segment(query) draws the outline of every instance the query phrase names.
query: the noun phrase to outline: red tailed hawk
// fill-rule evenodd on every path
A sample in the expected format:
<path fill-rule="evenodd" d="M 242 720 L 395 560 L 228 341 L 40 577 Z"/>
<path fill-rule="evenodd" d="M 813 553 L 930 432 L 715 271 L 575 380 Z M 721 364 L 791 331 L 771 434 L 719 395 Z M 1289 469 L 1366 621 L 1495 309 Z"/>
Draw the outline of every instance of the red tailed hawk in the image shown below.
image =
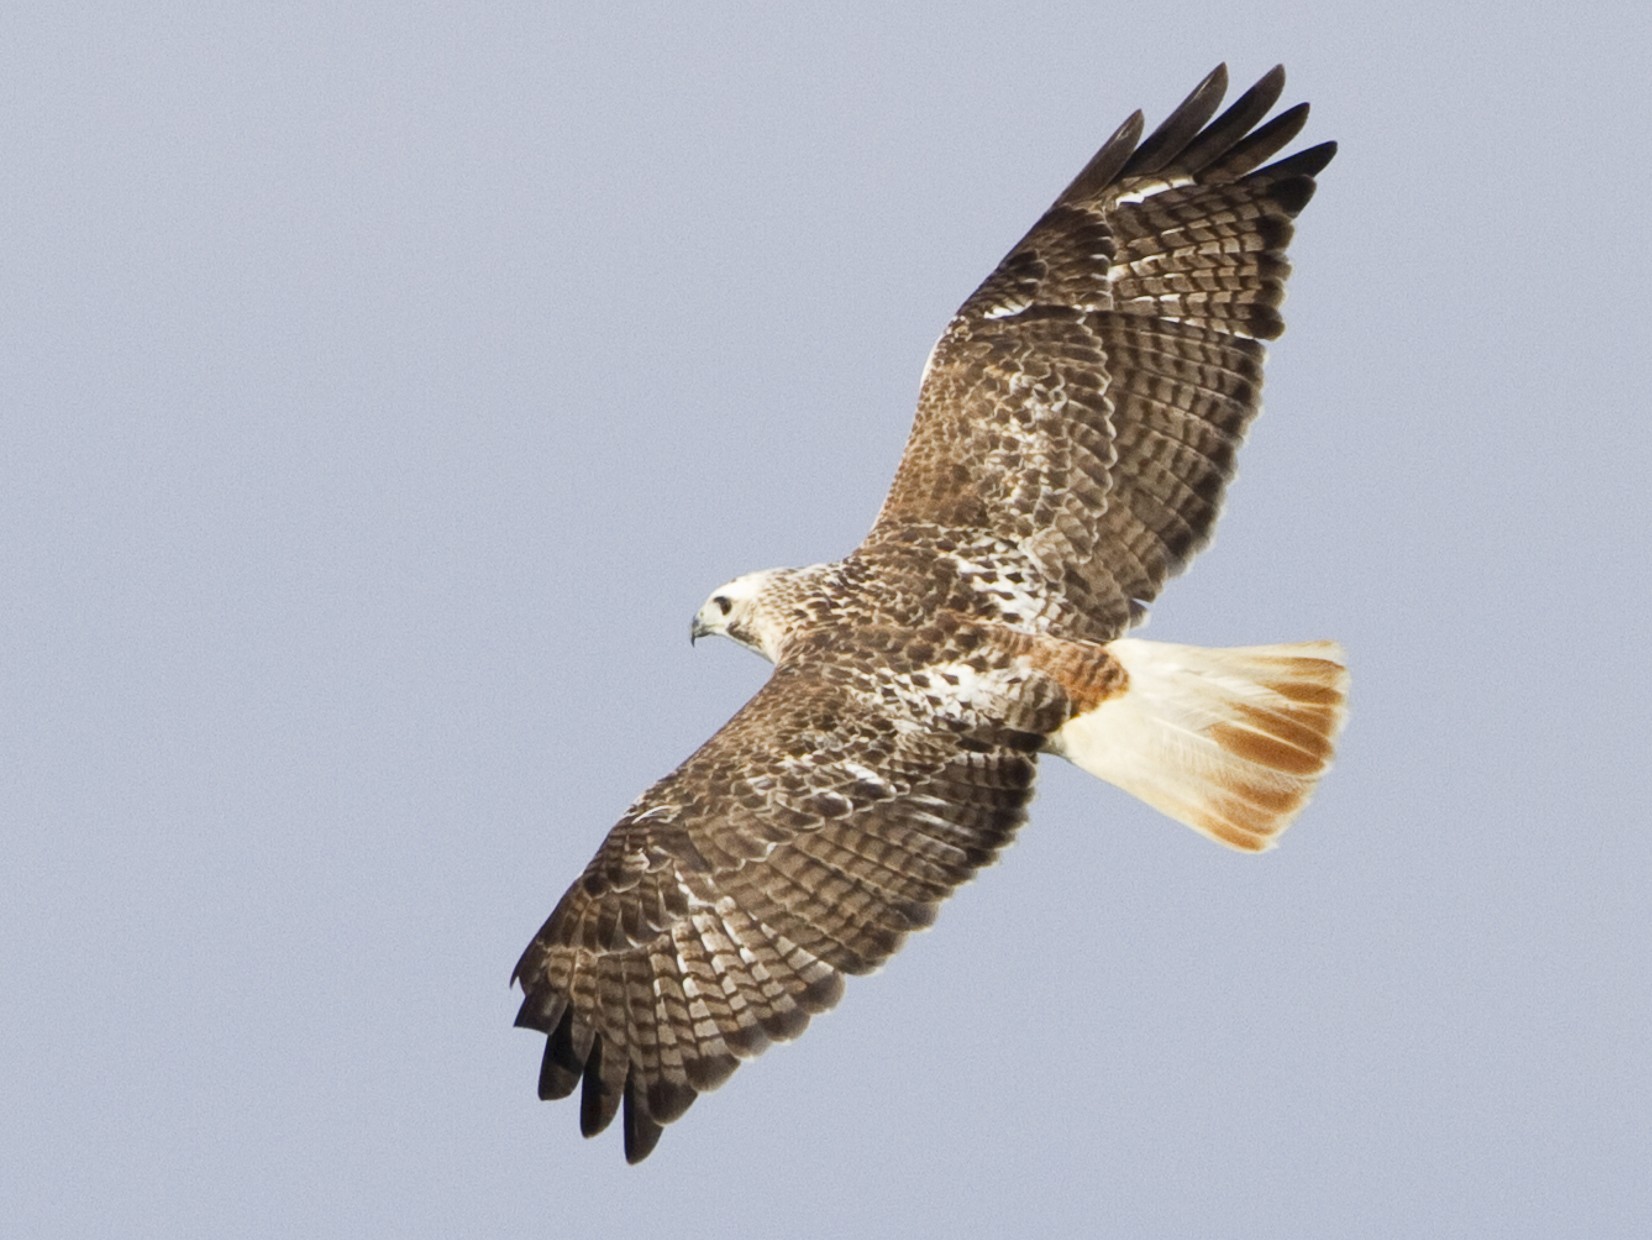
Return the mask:
<path fill-rule="evenodd" d="M 1211 650 L 1124 637 L 1160 589 L 1209 540 L 1243 435 L 1258 411 L 1265 341 L 1279 335 L 1288 239 L 1336 147 L 1327 142 L 1268 163 L 1305 125 L 1306 103 L 1261 123 L 1280 95 L 1285 74 L 1277 67 L 1217 117 L 1227 78 L 1220 66 L 1143 142 L 1140 112 L 1127 120 L 950 321 L 924 371 L 915 424 L 886 502 L 864 543 L 837 563 L 750 573 L 716 590 L 693 619 L 693 636 L 724 634 L 774 662 L 773 677 L 712 739 L 633 803 L 526 950 L 513 974 L 526 996 L 516 1023 L 546 1034 L 539 1096 L 560 1099 L 582 1084 L 580 1126 L 589 1137 L 622 1111 L 626 1159 L 646 1158 L 666 1125 L 771 1042 L 792 1039 L 841 996 L 844 976 L 875 970 L 1008 842 L 1025 818 L 1040 754 L 1057 754 L 1229 847 L 1266 850 L 1310 797 L 1343 719 L 1347 674 L 1331 642 Z"/>

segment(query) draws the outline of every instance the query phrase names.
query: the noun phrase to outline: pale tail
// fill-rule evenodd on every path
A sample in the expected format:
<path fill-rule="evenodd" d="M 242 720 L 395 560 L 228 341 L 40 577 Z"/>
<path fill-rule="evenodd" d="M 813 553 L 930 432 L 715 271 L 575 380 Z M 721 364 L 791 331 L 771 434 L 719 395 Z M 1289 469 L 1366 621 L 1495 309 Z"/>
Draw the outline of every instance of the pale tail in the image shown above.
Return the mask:
<path fill-rule="evenodd" d="M 1340 647 L 1330 642 L 1213 649 L 1123 638 L 1106 647 L 1129 674 L 1127 690 L 1070 721 L 1051 737 L 1047 748 L 1225 845 L 1250 852 L 1269 848 L 1304 805 L 1331 758 L 1334 740 L 1345 719 L 1348 676 Z"/>

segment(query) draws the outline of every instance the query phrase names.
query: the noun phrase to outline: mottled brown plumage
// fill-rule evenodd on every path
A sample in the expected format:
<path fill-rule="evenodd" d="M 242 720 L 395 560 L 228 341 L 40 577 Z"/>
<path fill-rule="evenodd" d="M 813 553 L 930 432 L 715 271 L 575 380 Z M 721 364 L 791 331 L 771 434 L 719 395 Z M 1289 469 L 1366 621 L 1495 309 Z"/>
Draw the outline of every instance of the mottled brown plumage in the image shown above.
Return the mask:
<path fill-rule="evenodd" d="M 1057 752 L 1235 848 L 1264 849 L 1308 798 L 1341 721 L 1346 678 L 1331 646 L 1205 651 L 1118 640 L 1163 585 L 1210 537 L 1239 443 L 1258 408 L 1264 341 L 1278 335 L 1291 223 L 1335 149 L 1328 143 L 1264 166 L 1304 125 L 1305 104 L 1259 126 L 1284 84 L 1276 68 L 1218 117 L 1226 73 L 1220 67 L 1143 143 L 1140 113 L 1126 122 L 951 320 L 927 366 L 913 432 L 888 498 L 865 542 L 843 562 L 747 575 L 712 596 L 696 619 L 696 632 L 730 635 L 777 664 L 768 685 L 700 750 L 633 804 L 523 955 L 515 974 L 526 995 L 517 1023 L 546 1033 L 540 1096 L 562 1098 L 582 1084 L 581 1130 L 594 1135 L 623 1111 L 626 1157 L 645 1158 L 666 1124 L 770 1042 L 792 1038 L 840 996 L 843 976 L 874 970 L 1010 840 L 1025 817 L 1039 752 Z"/>

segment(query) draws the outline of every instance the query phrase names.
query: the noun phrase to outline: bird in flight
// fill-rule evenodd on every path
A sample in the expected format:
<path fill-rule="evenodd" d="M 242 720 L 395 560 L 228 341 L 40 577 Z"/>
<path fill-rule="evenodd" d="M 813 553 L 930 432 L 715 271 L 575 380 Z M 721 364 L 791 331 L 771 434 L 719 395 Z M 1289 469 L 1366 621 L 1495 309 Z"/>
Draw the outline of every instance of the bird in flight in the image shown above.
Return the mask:
<path fill-rule="evenodd" d="M 551 1100 L 580 1089 L 579 1126 L 594 1136 L 622 1112 L 626 1159 L 640 1162 L 694 1100 L 772 1042 L 792 1039 L 842 995 L 844 977 L 876 970 L 953 890 L 994 859 L 1024 821 L 1040 754 L 1056 754 L 1234 850 L 1269 849 L 1324 773 L 1344 714 L 1348 675 L 1333 642 L 1208 649 L 1125 637 L 1163 586 L 1210 538 L 1242 438 L 1258 411 L 1265 341 L 1278 336 L 1292 225 L 1336 149 L 1329 141 L 1270 162 L 1304 127 L 1306 103 L 1264 121 L 1284 87 L 1277 67 L 1218 115 L 1228 78 L 1219 65 L 1145 141 L 1140 111 L 1126 120 L 950 321 L 927 362 L 911 435 L 883 508 L 862 544 L 836 563 L 747 573 L 716 590 L 694 616 L 692 636 L 728 636 L 774 663 L 770 680 L 718 733 L 629 807 L 523 954 L 513 976 L 525 995 L 516 1024 L 546 1034 L 538 1093 Z"/>

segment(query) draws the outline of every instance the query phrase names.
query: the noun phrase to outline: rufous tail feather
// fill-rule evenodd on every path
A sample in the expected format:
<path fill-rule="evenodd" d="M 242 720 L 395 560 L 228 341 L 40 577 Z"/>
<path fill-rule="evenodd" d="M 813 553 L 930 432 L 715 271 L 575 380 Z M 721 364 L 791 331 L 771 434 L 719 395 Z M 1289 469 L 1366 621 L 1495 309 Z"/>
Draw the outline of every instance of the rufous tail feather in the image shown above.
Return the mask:
<path fill-rule="evenodd" d="M 1046 748 L 1225 845 L 1248 852 L 1269 849 L 1307 801 L 1331 759 L 1335 739 L 1345 720 L 1348 674 L 1340 647 L 1331 641 L 1236 648 L 1205 648 L 1126 638 L 1105 647 L 1129 675 L 1126 689 L 1066 723 L 1048 741 Z"/>

